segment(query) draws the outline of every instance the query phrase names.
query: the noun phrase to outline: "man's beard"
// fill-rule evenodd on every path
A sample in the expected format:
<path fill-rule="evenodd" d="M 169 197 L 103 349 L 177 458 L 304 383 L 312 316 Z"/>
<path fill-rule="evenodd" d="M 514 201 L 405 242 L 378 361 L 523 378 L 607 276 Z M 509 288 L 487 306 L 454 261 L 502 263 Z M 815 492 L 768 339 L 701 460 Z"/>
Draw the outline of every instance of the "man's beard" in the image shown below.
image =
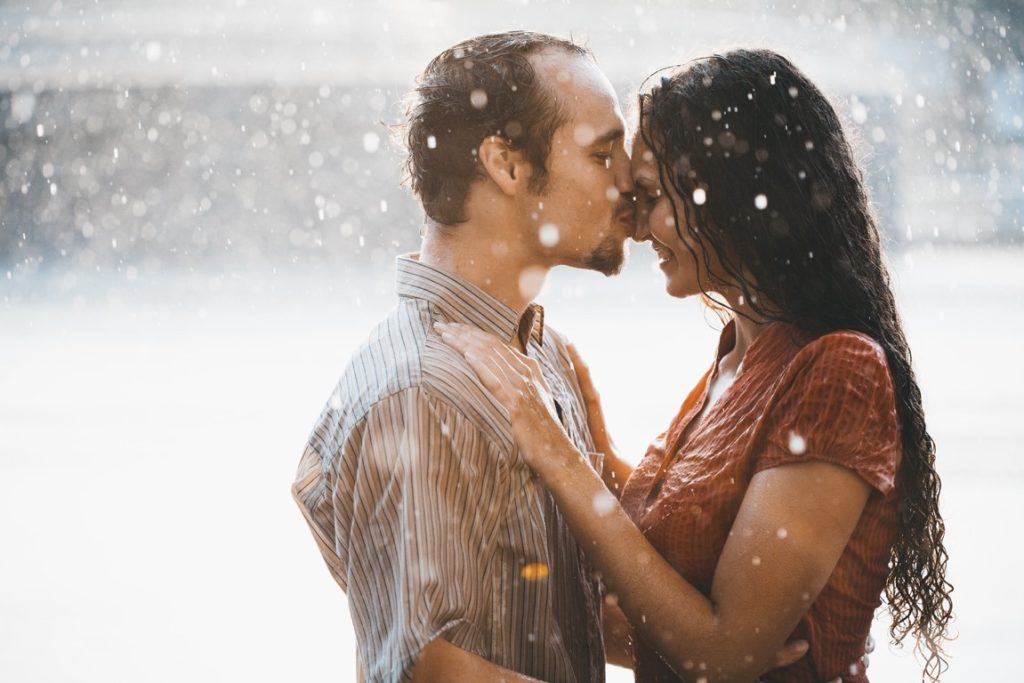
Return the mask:
<path fill-rule="evenodd" d="M 613 276 L 620 272 L 624 263 L 626 254 L 625 241 L 614 235 L 607 235 L 584 259 L 584 266 L 588 269 L 597 271 L 607 276 Z"/>

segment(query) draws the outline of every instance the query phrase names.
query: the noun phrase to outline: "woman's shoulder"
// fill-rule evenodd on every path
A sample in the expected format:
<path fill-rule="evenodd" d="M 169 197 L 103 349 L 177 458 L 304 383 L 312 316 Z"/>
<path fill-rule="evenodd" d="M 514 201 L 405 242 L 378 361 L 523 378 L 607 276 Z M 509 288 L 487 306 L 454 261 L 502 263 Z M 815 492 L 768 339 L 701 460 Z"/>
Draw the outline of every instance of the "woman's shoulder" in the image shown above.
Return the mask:
<path fill-rule="evenodd" d="M 831 368 L 841 372 L 858 374 L 867 373 L 889 373 L 887 358 L 884 347 L 872 337 L 862 332 L 848 329 L 839 329 L 816 335 L 802 331 L 795 331 L 794 335 L 798 349 L 789 364 L 790 371 L 800 371 L 809 368 L 824 370 Z"/>

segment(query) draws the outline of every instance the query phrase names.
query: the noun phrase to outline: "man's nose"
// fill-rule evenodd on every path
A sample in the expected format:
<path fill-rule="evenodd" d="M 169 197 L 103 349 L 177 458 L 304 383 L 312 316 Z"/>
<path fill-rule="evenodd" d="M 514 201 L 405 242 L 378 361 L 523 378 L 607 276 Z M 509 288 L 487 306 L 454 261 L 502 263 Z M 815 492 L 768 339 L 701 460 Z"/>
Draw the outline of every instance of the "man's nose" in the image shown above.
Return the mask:
<path fill-rule="evenodd" d="M 628 155 L 625 159 L 617 163 L 615 171 L 615 186 L 621 195 L 626 196 L 631 196 L 635 193 L 635 188 L 632 175 L 632 170 L 630 165 Z"/>
<path fill-rule="evenodd" d="M 649 223 L 647 213 L 639 210 L 635 212 L 635 225 L 633 237 L 633 240 L 639 243 L 647 241 L 652 237 L 649 228 Z"/>

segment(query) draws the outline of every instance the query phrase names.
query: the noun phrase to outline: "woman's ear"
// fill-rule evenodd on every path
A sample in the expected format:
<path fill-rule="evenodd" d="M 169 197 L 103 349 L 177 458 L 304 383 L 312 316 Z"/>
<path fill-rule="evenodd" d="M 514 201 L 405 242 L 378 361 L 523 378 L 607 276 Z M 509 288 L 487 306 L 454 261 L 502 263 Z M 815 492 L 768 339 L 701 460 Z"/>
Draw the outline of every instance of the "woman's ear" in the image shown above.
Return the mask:
<path fill-rule="evenodd" d="M 498 187 L 505 195 L 512 196 L 521 191 L 529 175 L 530 168 L 529 164 L 523 157 L 520 151 L 513 148 L 508 141 L 497 135 L 493 135 L 486 138 L 480 145 L 478 149 L 478 158 L 486 174 Z"/>

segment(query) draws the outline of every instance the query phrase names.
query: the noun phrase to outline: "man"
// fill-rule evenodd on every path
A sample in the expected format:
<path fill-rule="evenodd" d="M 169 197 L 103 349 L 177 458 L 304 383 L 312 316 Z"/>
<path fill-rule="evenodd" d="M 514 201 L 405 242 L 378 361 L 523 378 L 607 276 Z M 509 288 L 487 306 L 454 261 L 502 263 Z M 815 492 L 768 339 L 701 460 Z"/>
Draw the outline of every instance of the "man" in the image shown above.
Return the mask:
<path fill-rule="evenodd" d="M 433 332 L 434 321 L 461 321 L 501 335 L 508 343 L 538 360 L 550 387 L 555 410 L 574 444 L 586 454 L 594 451 L 580 392 L 564 342 L 544 324 L 542 308 L 532 303 L 551 267 L 565 264 L 612 274 L 622 268 L 626 240 L 632 233 L 632 184 L 622 116 L 613 89 L 585 48 L 555 37 L 522 31 L 472 38 L 438 55 L 421 75 L 408 124 L 408 172 L 428 219 L 420 254 L 397 259 L 398 307 L 378 325 L 353 357 L 313 431 L 292 489 L 334 578 L 348 595 L 364 677 L 373 681 L 603 681 L 605 664 L 599 584 L 549 495 L 535 481 L 515 450 L 507 417 L 478 382 L 471 368 Z M 592 464 L 601 469 L 601 455 L 593 454 Z"/>
<path fill-rule="evenodd" d="M 550 498 L 517 457 L 506 416 L 477 382 L 471 369 L 435 335 L 432 322 L 450 320 L 470 323 L 499 334 L 541 363 L 566 430 L 584 453 L 593 451 L 582 400 L 563 341 L 544 322 L 541 307 L 531 303 L 551 266 L 570 265 L 612 274 L 622 267 L 626 240 L 633 232 L 630 167 L 624 144 L 624 124 L 614 91 L 585 49 L 558 38 L 523 31 L 472 38 L 438 55 L 420 77 L 408 124 L 408 172 L 428 219 L 421 253 L 397 260 L 399 305 L 374 331 L 352 359 L 313 432 L 302 459 L 293 491 L 336 581 L 348 595 L 362 664 L 368 680 L 488 680 L 603 681 L 605 658 L 600 629 L 601 595 L 583 556 Z"/>

